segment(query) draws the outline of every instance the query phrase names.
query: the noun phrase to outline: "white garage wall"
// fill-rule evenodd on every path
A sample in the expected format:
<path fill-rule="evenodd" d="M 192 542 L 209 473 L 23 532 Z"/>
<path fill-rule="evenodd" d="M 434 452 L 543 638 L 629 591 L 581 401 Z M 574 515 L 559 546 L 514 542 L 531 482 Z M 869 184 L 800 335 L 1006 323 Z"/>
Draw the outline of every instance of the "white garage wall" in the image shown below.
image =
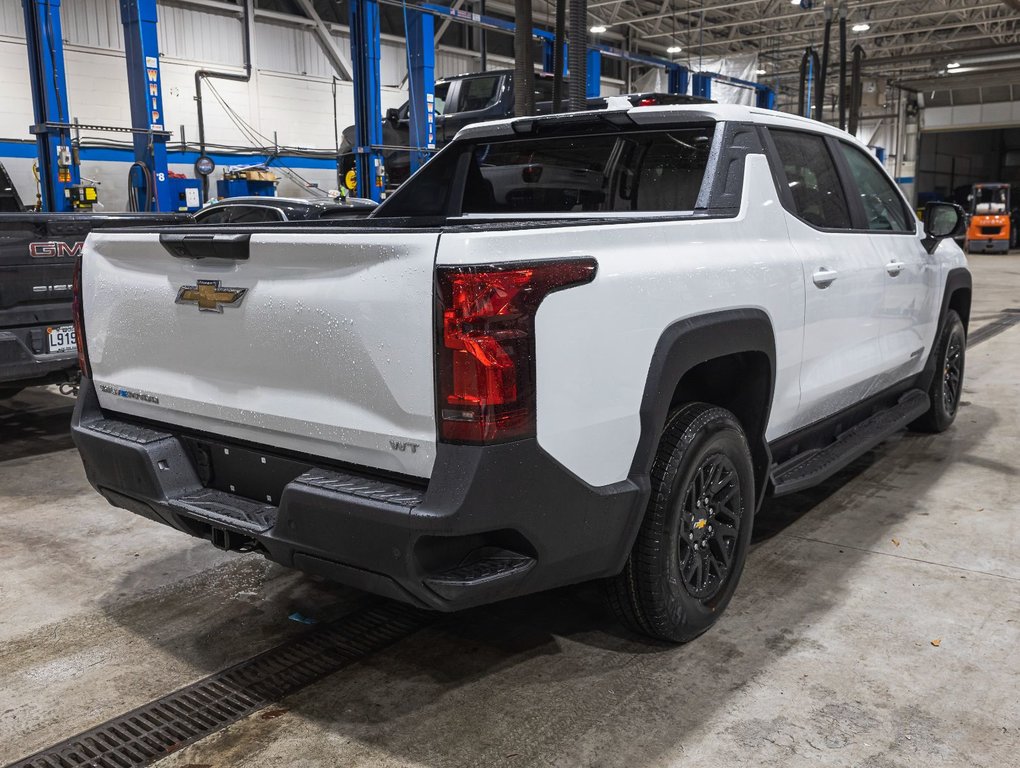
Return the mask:
<path fill-rule="evenodd" d="M 1010 128 L 1020 125 L 1020 101 L 1013 101 L 960 106 L 926 107 L 921 112 L 921 126 L 924 131 L 933 131 L 984 130 L 998 128 Z"/>
<path fill-rule="evenodd" d="M 241 148 L 254 145 L 232 122 L 214 96 L 214 90 L 271 145 L 274 135 L 281 146 L 331 151 L 334 146 L 332 87 L 333 70 L 309 26 L 273 19 L 256 19 L 254 47 L 255 70 L 250 84 L 213 79 L 203 86 L 207 142 Z M 63 0 L 61 7 L 70 114 L 82 122 L 120 126 L 130 125 L 120 12 L 117 0 Z M 181 140 L 181 126 L 189 143 L 197 142 L 197 115 L 194 97 L 194 74 L 197 68 L 242 73 L 243 43 L 241 20 L 236 16 L 187 5 L 159 3 L 159 31 L 165 124 L 174 134 L 171 144 Z M 8 167 L 23 198 L 34 198 L 34 182 L 25 147 L 11 149 L 12 142 L 32 139 L 28 129 L 33 120 L 21 0 L 0 0 L 0 158 Z M 405 102 L 406 48 L 403 40 L 386 36 L 383 41 L 381 67 L 383 109 Z M 121 208 L 126 197 L 126 164 L 109 159 L 89 160 L 87 154 L 82 164 L 83 175 L 102 182 L 101 195 L 110 209 Z M 478 70 L 479 64 L 476 53 L 443 48 L 436 53 L 436 77 Z M 335 186 L 335 173 L 326 161 L 314 162 L 296 163 L 302 175 L 326 188 Z M 348 81 L 337 83 L 337 114 L 341 128 L 354 122 L 353 87 Z M 349 58 L 349 41 L 344 27 L 330 30 L 339 49 Z M 123 134 L 82 132 L 85 139 L 125 143 Z M 605 80 L 602 93 L 619 93 L 619 82 Z M 296 194 L 300 189 L 287 181 L 280 188 L 280 194 Z M 192 175 L 190 159 L 171 169 Z M 490 57 L 490 68 L 509 65 L 511 61 Z"/>

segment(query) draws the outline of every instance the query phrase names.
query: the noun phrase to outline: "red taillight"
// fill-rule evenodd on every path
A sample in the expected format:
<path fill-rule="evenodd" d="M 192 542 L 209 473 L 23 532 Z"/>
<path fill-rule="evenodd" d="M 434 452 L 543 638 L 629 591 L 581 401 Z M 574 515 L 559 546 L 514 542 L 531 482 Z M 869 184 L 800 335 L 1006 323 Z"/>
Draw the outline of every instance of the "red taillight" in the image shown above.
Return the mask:
<path fill-rule="evenodd" d="M 440 267 L 437 271 L 440 314 L 438 334 L 438 410 L 440 439 L 450 442 L 473 443 L 503 442 L 535 435 L 536 420 L 535 363 L 535 316 L 541 302 L 550 292 L 593 281 L 597 266 L 594 259 L 578 259 L 478 267 Z"/>
<path fill-rule="evenodd" d="M 83 377 L 91 378 L 84 328 L 84 321 L 82 287 L 82 255 L 78 255 L 76 261 L 73 282 L 73 296 L 72 307 L 79 368 Z"/>
<path fill-rule="evenodd" d="M 638 104 L 639 107 L 649 106 L 653 106 L 658 104 L 658 99 L 654 97 L 641 98 Z"/>
<path fill-rule="evenodd" d="M 524 167 L 522 171 L 522 180 L 526 183 L 538 183 L 541 178 L 544 166 L 532 164 Z"/>

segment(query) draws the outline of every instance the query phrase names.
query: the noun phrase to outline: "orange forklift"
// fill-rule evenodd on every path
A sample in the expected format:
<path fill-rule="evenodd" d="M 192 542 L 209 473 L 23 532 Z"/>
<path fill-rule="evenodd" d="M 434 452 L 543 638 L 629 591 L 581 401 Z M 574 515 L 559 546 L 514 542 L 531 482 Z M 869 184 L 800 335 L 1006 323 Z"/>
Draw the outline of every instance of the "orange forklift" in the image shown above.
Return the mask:
<path fill-rule="evenodd" d="M 1017 244 L 1017 223 L 1013 218 L 1010 185 L 999 183 L 974 184 L 970 197 L 970 219 L 966 237 L 966 253 L 1006 253 Z"/>

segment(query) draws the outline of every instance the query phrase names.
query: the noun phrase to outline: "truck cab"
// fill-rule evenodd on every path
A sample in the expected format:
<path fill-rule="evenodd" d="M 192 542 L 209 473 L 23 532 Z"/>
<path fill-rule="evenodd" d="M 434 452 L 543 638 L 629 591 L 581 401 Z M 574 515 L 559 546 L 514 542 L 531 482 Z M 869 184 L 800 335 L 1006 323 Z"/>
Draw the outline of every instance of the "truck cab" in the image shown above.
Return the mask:
<path fill-rule="evenodd" d="M 478 123 L 514 117 L 514 70 L 506 69 L 458 75 L 436 80 L 434 87 L 436 146 L 442 148 L 464 127 Z M 387 111 L 383 123 L 383 154 L 389 187 L 400 186 L 410 175 L 410 143 L 409 102 Z M 648 92 L 627 94 L 632 106 L 649 106 L 706 103 L 710 100 L 694 96 Z M 542 115 L 553 114 L 553 74 L 535 72 L 534 85 L 535 114 Z M 355 126 L 344 128 L 340 149 L 342 173 L 346 177 L 354 168 Z M 606 109 L 606 99 L 588 98 L 588 109 Z M 567 79 L 563 83 L 563 103 L 567 101 Z"/>

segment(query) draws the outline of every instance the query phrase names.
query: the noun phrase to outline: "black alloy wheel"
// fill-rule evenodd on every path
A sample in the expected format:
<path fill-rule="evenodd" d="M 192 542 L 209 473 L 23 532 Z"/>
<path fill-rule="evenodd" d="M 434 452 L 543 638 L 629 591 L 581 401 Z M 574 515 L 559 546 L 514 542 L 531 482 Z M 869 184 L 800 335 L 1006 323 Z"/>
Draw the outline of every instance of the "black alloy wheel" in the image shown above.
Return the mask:
<path fill-rule="evenodd" d="M 719 618 L 735 592 L 748 551 L 756 500 L 753 465 L 746 437 L 739 421 L 729 410 L 703 403 L 688 403 L 670 413 L 650 473 L 650 497 L 642 524 L 623 572 L 607 581 L 607 599 L 612 609 L 628 628 L 658 640 L 687 643 L 709 629 Z"/>
<path fill-rule="evenodd" d="M 718 453 L 706 457 L 698 468 L 683 498 L 679 519 L 679 566 L 684 585 L 690 595 L 696 599 L 709 601 L 717 594 L 725 582 L 734 559 L 741 520 L 742 499 L 734 465 L 724 454 Z"/>
<path fill-rule="evenodd" d="M 966 330 L 957 312 L 953 310 L 948 310 L 938 337 L 934 354 L 936 367 L 928 392 L 931 403 L 929 410 L 911 424 L 910 428 L 918 431 L 930 433 L 939 433 L 948 429 L 956 418 L 962 396 L 966 355 Z"/>
<path fill-rule="evenodd" d="M 964 354 L 963 345 L 963 337 L 954 333 L 950 338 L 947 346 L 943 366 L 943 385 L 942 389 L 943 403 L 943 408 L 948 415 L 955 417 L 959 403 L 962 389 L 963 367 Z"/>

